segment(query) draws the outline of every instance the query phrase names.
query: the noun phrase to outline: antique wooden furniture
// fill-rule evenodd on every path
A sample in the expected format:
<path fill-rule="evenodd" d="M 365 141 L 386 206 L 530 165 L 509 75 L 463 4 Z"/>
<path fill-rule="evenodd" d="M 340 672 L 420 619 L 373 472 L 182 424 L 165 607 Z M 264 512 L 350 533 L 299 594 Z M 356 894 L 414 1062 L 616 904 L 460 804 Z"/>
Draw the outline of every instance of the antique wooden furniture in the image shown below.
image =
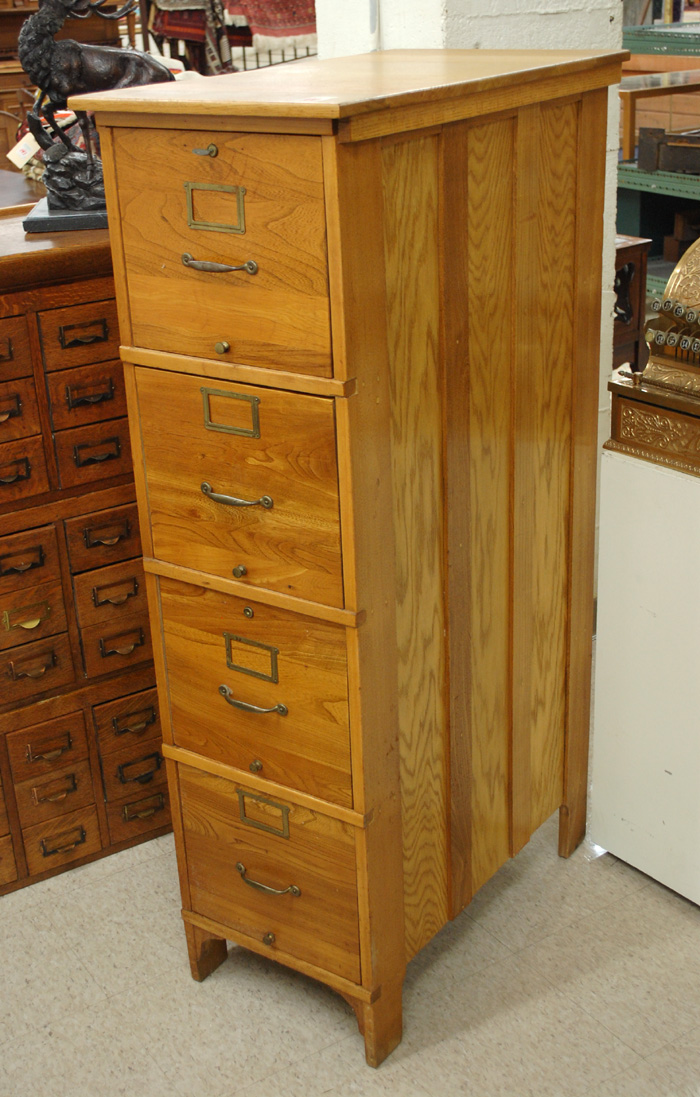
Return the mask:
<path fill-rule="evenodd" d="M 169 820 L 138 529 L 109 246 L 106 232 L 73 232 L 24 239 L 20 215 L 0 217 L 0 786 L 0 894 L 167 830 Z"/>
<path fill-rule="evenodd" d="M 589 703 L 602 207 L 607 85 L 619 78 L 621 53 L 394 51 L 83 99 L 101 132 L 145 560 L 188 941 L 194 978 L 202 979 L 226 957 L 226 938 L 329 983 L 355 1007 L 370 1063 L 379 1063 L 401 1038 L 401 985 L 406 963 L 555 809 L 561 808 L 560 851 L 568 855 L 584 833 Z"/>
<path fill-rule="evenodd" d="M 645 324 L 647 256 L 651 240 L 647 238 L 632 237 L 618 234 L 616 240 L 615 275 L 614 287 L 616 298 L 614 310 L 613 361 L 614 368 L 626 362 L 633 362 L 633 368 L 639 368 L 640 350 L 644 349 L 643 345 Z"/>

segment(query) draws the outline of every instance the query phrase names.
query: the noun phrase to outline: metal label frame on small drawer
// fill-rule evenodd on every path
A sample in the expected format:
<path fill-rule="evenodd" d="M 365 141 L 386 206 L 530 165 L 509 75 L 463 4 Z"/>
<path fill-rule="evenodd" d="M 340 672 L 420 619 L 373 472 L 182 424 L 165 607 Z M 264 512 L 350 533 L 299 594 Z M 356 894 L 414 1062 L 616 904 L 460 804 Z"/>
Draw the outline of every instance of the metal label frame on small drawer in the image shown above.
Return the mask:
<path fill-rule="evenodd" d="M 226 658 L 227 666 L 231 669 L 275 684 L 279 683 L 278 660 L 279 649 L 273 646 L 224 631 L 223 635 L 226 647 Z M 270 674 L 251 669 L 234 662 L 232 651 L 232 642 L 240 643 L 267 652 L 270 657 Z"/>
<path fill-rule="evenodd" d="M 200 387 L 203 399 L 204 419 L 205 429 L 215 431 L 234 434 L 255 439 L 260 438 L 259 408 L 260 398 L 253 395 L 206 387 Z M 226 424 L 218 423 L 212 420 L 209 399 L 212 396 L 241 400 L 248 402 L 251 410 L 251 427 L 238 427 Z"/>
<path fill-rule="evenodd" d="M 237 789 L 239 804 L 239 816 L 242 823 L 279 837 L 289 840 L 289 817 L 290 807 L 267 798 L 241 789 Z M 248 817 L 245 810 L 245 797 L 258 802 L 269 805 L 281 812 L 282 816 L 282 825 L 281 829 Z"/>
<path fill-rule="evenodd" d="M 187 208 L 187 224 L 190 229 L 221 232 L 243 235 L 246 231 L 245 220 L 244 197 L 246 193 L 246 188 L 241 186 L 221 184 L 210 184 L 187 181 L 183 183 L 186 194 Z M 198 190 L 203 191 L 216 191 L 235 195 L 237 208 L 237 224 L 231 224 L 198 220 L 195 216 L 193 206 L 193 192 Z"/>

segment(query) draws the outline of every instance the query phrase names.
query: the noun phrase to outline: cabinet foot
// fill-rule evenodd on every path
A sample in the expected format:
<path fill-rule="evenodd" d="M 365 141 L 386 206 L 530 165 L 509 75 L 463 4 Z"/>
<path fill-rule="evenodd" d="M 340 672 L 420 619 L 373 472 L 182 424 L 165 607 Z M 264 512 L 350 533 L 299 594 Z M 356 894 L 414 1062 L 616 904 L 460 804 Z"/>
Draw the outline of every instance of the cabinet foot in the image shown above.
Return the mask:
<path fill-rule="evenodd" d="M 372 1004 L 345 996 L 355 1012 L 360 1032 L 364 1036 L 366 1062 L 373 1067 L 378 1067 L 400 1042 L 402 1037 L 402 979 L 396 984 L 384 984 L 378 998 Z"/>
<path fill-rule="evenodd" d="M 217 937 L 185 921 L 185 929 L 192 977 L 197 981 L 202 981 L 227 959 L 227 947 L 225 939 Z"/>

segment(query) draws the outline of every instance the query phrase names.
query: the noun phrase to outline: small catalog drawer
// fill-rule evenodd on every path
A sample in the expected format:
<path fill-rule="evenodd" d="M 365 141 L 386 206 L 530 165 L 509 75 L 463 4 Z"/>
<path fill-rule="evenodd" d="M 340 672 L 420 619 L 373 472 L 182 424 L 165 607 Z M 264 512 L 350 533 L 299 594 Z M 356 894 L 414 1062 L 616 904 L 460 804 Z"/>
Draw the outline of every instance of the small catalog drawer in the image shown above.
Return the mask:
<path fill-rule="evenodd" d="M 136 503 L 125 505 L 83 515 L 66 520 L 65 525 L 71 571 L 77 573 L 141 555 L 141 544 Z"/>
<path fill-rule="evenodd" d="M 36 641 L 3 652 L 0 656 L 0 679 L 4 686 L 1 703 L 13 702 L 71 683 L 74 679 L 74 672 L 70 646 L 67 634 L 60 634 L 54 637 Z"/>
<path fill-rule="evenodd" d="M 134 342 L 136 346 L 232 361 L 322 376 L 331 375 L 331 350 L 321 141 L 316 137 L 119 129 L 115 134 L 115 153 L 120 162 L 120 220 L 126 259 L 126 275 Z"/>
<path fill-rule="evenodd" d="M 158 789 L 134 791 L 126 801 L 108 803 L 106 809 L 111 842 L 115 843 L 170 825 L 171 817 L 167 786 L 156 788 Z"/>
<path fill-rule="evenodd" d="M 143 790 L 153 791 L 157 787 L 166 786 L 166 774 L 160 739 L 156 737 L 139 743 L 124 743 L 119 751 L 107 755 L 102 760 L 102 769 L 106 802 L 122 800 L 126 797 L 135 797 Z"/>
<path fill-rule="evenodd" d="M 9 834 L 0 838 L 0 886 L 14 882 L 17 878 L 17 871 L 13 848 L 12 840 Z"/>
<path fill-rule="evenodd" d="M 126 406 L 123 369 L 121 361 L 116 360 L 84 366 L 74 369 L 48 374 L 47 381 L 53 428 L 58 431 L 86 424 L 126 416 Z"/>
<path fill-rule="evenodd" d="M 47 371 L 61 370 L 119 357 L 119 334 L 115 301 L 111 299 L 38 312 L 44 362 Z"/>
<path fill-rule="evenodd" d="M 9 504 L 24 498 L 43 493 L 49 490 L 49 485 L 42 440 L 40 436 L 33 437 L 0 443 L 0 511 Z"/>
<path fill-rule="evenodd" d="M 269 945 L 273 957 L 276 949 L 355 982 L 360 981 L 358 914 L 354 828 L 345 822 L 293 804 L 265 797 L 220 777 L 180 764 L 178 770 L 188 876 L 193 911 L 231 928 L 235 940 L 236 931 Z"/>
<path fill-rule="evenodd" d="M 41 430 L 34 382 L 32 378 L 20 378 L 10 382 L 0 383 L 0 442 L 40 434 Z"/>
<path fill-rule="evenodd" d="M 148 612 L 143 567 L 140 558 L 118 563 L 105 568 L 83 573 L 74 579 L 75 601 L 79 622 L 83 627 L 108 621 L 115 622 L 125 615 Z"/>
<path fill-rule="evenodd" d="M 86 673 L 89 678 L 123 669 L 128 666 L 152 659 L 152 645 L 147 612 L 142 613 L 104 622 L 81 629 L 81 635 Z"/>
<path fill-rule="evenodd" d="M 68 628 L 60 580 L 10 591 L 0 595 L 0 651 L 33 640 L 63 632 Z"/>
<path fill-rule="evenodd" d="M 217 381 L 202 384 L 202 378 L 138 368 L 136 374 L 154 553 L 157 558 L 228 578 L 242 578 L 253 586 L 267 587 L 330 605 L 342 605 L 339 507 L 333 400 Z"/>
<path fill-rule="evenodd" d="M 96 811 L 95 807 L 86 807 L 49 821 L 40 823 L 22 830 L 29 873 L 33 875 L 72 862 L 97 852 L 102 848 Z"/>
<path fill-rule="evenodd" d="M 58 432 L 54 435 L 61 487 L 67 488 L 132 472 L 132 464 L 128 424 L 126 417 Z"/>
<path fill-rule="evenodd" d="M 159 580 L 166 662 L 169 680 L 173 740 L 175 745 L 347 807 L 352 805 L 345 629 L 340 626 L 167 579 Z"/>
<path fill-rule="evenodd" d="M 52 773 L 42 775 L 15 785 L 15 793 L 21 826 L 25 828 L 94 804 L 94 793 L 89 762 L 87 760 Z"/>
<path fill-rule="evenodd" d="M 100 753 L 103 758 L 121 749 L 126 742 L 142 744 L 146 740 L 153 738 L 161 741 L 161 728 L 158 705 L 157 690 L 153 688 L 103 703 L 93 707 L 93 718 L 98 740 Z"/>
<path fill-rule="evenodd" d="M 8 834 L 10 829 L 4 792 L 1 781 L 0 784 L 0 836 Z"/>
<path fill-rule="evenodd" d="M 50 775 L 67 767 L 73 767 L 89 758 L 84 719 L 81 710 L 7 734 L 7 744 L 14 783 L 35 779 L 39 776 Z"/>
<path fill-rule="evenodd" d="M 27 581 L 36 582 L 44 582 L 61 577 L 55 528 L 50 525 L 6 536 L 0 539 L 0 594 L 12 589 L 25 586 Z"/>
<path fill-rule="evenodd" d="M 29 376 L 32 372 L 32 361 L 26 319 L 23 315 L 0 320 L 0 383 L 11 379 Z"/>

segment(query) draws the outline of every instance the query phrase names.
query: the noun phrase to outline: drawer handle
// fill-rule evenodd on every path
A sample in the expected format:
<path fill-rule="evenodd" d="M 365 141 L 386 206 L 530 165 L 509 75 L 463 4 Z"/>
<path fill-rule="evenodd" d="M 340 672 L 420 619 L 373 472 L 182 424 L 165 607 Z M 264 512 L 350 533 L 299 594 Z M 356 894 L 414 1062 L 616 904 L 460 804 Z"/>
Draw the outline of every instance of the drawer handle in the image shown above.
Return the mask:
<path fill-rule="evenodd" d="M 222 505 L 238 507 L 261 506 L 266 509 L 271 509 L 274 505 L 271 497 L 267 495 L 263 495 L 260 499 L 251 501 L 227 495 L 216 493 L 208 482 L 201 483 L 201 491 L 209 498 Z"/>
<path fill-rule="evenodd" d="M 242 863 L 238 862 L 235 867 L 241 876 L 242 880 L 249 886 L 266 894 L 281 896 L 288 893 L 296 897 L 301 896 L 301 889 L 296 885 L 292 884 L 283 889 L 276 889 L 247 877 L 245 867 Z"/>
<path fill-rule="evenodd" d="M 57 760 L 63 753 L 72 749 L 73 742 L 70 734 L 68 731 L 65 735 L 65 744 L 53 749 L 46 750 L 42 753 L 34 753 L 31 743 L 26 745 L 26 759 L 28 763 L 32 763 L 36 761 L 42 761 L 51 762 Z"/>
<path fill-rule="evenodd" d="M 154 706 L 150 706 L 137 712 L 114 716 L 112 719 L 112 725 L 114 730 L 115 736 L 120 736 L 127 733 L 139 734 L 156 721 L 156 712 Z M 122 726 L 119 719 L 130 721 L 135 717 L 142 717 L 138 722 L 128 722 Z"/>
<path fill-rule="evenodd" d="M 247 261 L 240 265 L 228 265 L 209 261 L 199 260 L 195 260 L 190 253 L 182 253 L 182 264 L 194 270 L 212 273 L 245 272 L 251 275 L 255 275 L 258 271 L 258 264 L 252 260 Z"/>
<path fill-rule="evenodd" d="M 68 349 L 85 346 L 108 341 L 109 335 L 109 329 L 105 317 L 96 320 L 80 324 L 64 325 L 59 327 L 59 341 L 62 349 Z M 96 326 L 100 328 L 100 332 L 79 336 L 69 337 L 67 333 L 72 331 L 83 330 Z"/>
<path fill-rule="evenodd" d="M 52 607 L 50 601 L 45 601 L 21 607 L 13 612 L 4 610 L 2 618 L 2 626 L 5 631 L 13 631 L 19 628 L 26 630 L 32 630 L 38 627 L 52 615 Z M 25 614 L 24 619 L 14 620 L 14 614 Z"/>
<path fill-rule="evenodd" d="M 7 350 L 0 351 L 0 362 L 12 361 L 14 358 L 14 351 L 12 339 L 7 337 L 4 341 Z"/>
<path fill-rule="evenodd" d="M 22 402 L 19 393 L 14 393 L 6 399 L 8 400 L 3 400 L 3 405 L 11 405 L 0 408 L 0 424 L 7 422 L 9 419 L 21 416 L 22 406 Z"/>
<path fill-rule="evenodd" d="M 238 709 L 249 713 L 262 714 L 277 713 L 282 716 L 288 715 L 288 707 L 281 703 L 269 708 L 259 707 L 243 701 L 235 699 L 230 688 L 226 684 L 219 685 L 219 692 L 230 705 Z"/>
<path fill-rule="evenodd" d="M 205 148 L 196 148 L 192 149 L 193 154 L 201 156 L 208 156 L 213 158 L 218 155 L 218 148 L 215 143 L 211 143 Z"/>
<path fill-rule="evenodd" d="M 127 633 L 116 637 L 100 638 L 99 643 L 100 654 L 104 658 L 117 654 L 122 655 L 129 655 L 138 647 L 143 646 L 145 642 L 145 637 L 142 627 L 137 630 L 134 630 L 131 634 Z M 133 641 L 130 637 L 134 636 Z"/>
<path fill-rule="evenodd" d="M 96 586 L 92 588 L 92 597 L 93 603 L 96 608 L 106 605 L 110 605 L 117 606 L 125 604 L 129 599 L 136 596 L 139 589 L 139 585 L 135 575 L 123 581 L 120 591 L 119 589 L 120 584 L 109 584 L 102 587 Z M 119 592 L 109 596 L 102 595 L 104 591 L 113 590 L 119 590 Z M 127 589 L 123 588 L 127 585 Z"/>
<path fill-rule="evenodd" d="M 86 527 L 83 532 L 84 541 L 88 549 L 99 546 L 104 546 L 111 547 L 117 544 L 121 540 L 127 540 L 131 535 L 131 529 L 127 519 L 121 524 L 121 528 L 117 526 L 117 533 L 112 533 L 116 526 L 110 525 L 90 527 Z M 103 536 L 98 536 L 99 531 L 104 531 Z"/>
<path fill-rule="evenodd" d="M 13 681 L 17 681 L 24 677 L 35 679 L 42 677 L 47 671 L 56 665 L 57 661 L 56 652 L 52 650 L 35 658 L 44 660 L 41 664 L 32 666 L 37 660 L 25 660 L 19 663 L 13 660 L 10 664 L 10 675 Z M 19 669 L 27 663 L 33 669 Z"/>
<path fill-rule="evenodd" d="M 69 852 L 81 844 L 85 843 L 87 835 L 84 827 L 80 826 L 78 829 L 78 836 L 74 841 L 59 845 L 51 849 L 47 848 L 47 840 L 42 838 L 40 845 L 43 857 L 48 857 L 52 855 L 65 853 Z M 71 833 L 70 831 L 58 836 L 55 840 L 60 841 L 65 837 L 70 837 Z"/>
<path fill-rule="evenodd" d="M 20 553 L 8 554 L 0 556 L 0 578 L 13 573 L 21 574 L 29 570 L 43 566 L 45 561 L 45 556 L 42 544 L 21 551 Z M 16 560 L 16 563 L 6 562 Z"/>
<path fill-rule="evenodd" d="M 146 819 L 165 809 L 165 796 L 161 793 L 155 798 L 156 803 L 151 806 L 136 811 L 132 810 L 135 805 L 131 804 L 126 804 L 122 811 L 122 815 L 125 822 Z"/>
<path fill-rule="evenodd" d="M 83 390 L 93 386 L 66 386 L 65 394 L 67 406 L 69 410 L 73 410 L 79 407 L 93 405 L 113 400 L 115 391 L 113 379 L 109 377 L 107 388 L 97 392 L 86 392 L 82 395 L 76 395 Z"/>
<path fill-rule="evenodd" d="M 29 479 L 31 475 L 31 465 L 28 458 L 24 457 L 1 467 L 4 469 L 14 469 L 15 471 L 8 475 L 4 473 L 0 473 L 0 484 L 11 484 Z"/>
<path fill-rule="evenodd" d="M 158 751 L 135 760 L 117 765 L 117 777 L 121 784 L 133 783 L 146 784 L 151 782 L 160 769 L 163 761 L 162 756 Z M 131 776 L 126 776 L 126 771 L 136 766 L 151 762 L 151 760 L 154 764 L 153 768 L 144 772 Z"/>
<path fill-rule="evenodd" d="M 56 792 L 43 795 L 39 795 L 39 790 L 36 786 L 32 790 L 32 797 L 36 805 L 43 803 L 55 803 L 65 800 L 69 794 L 77 791 L 78 786 L 75 774 L 71 774 L 66 778 L 67 784 L 65 788 Z"/>
<path fill-rule="evenodd" d="M 115 436 L 93 443 L 76 444 L 73 448 L 73 457 L 76 467 L 80 468 L 92 464 L 101 463 L 113 459 L 118 459 L 121 454 L 121 445 L 119 437 Z M 83 457 L 82 452 L 98 449 L 96 447 L 110 447 L 101 452 L 88 453 Z"/>

